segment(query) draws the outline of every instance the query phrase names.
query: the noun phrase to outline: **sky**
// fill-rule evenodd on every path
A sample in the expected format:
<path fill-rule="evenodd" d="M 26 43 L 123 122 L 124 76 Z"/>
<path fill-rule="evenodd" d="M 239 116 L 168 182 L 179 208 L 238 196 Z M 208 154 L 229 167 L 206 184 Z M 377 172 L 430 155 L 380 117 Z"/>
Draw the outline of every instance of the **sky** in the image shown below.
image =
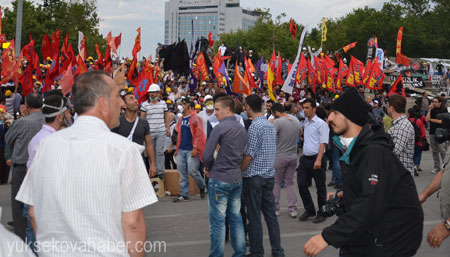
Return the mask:
<path fill-rule="evenodd" d="M 101 19 L 99 31 L 105 36 L 111 31 L 113 36 L 115 36 L 122 32 L 122 43 L 120 49 L 120 56 L 131 56 L 131 52 L 133 47 L 135 38 L 137 34 L 136 29 L 141 26 L 141 43 L 142 49 L 140 55 L 147 57 L 151 54 L 154 56 L 157 43 L 164 41 L 164 9 L 166 0 L 97 0 L 98 7 L 97 11 Z M 273 18 L 282 13 L 286 13 L 286 21 L 292 18 L 298 23 L 305 24 L 309 24 L 309 28 L 316 27 L 320 22 L 323 17 L 328 18 L 338 18 L 344 16 L 349 13 L 354 9 L 361 8 L 367 6 L 373 8 L 380 9 L 386 0 L 277 0 L 240 0 L 240 6 L 246 9 L 262 8 L 269 8 Z M 11 0 L 0 0 L 0 5 L 5 6 L 11 6 Z M 34 2 L 43 2 L 35 0 Z"/>

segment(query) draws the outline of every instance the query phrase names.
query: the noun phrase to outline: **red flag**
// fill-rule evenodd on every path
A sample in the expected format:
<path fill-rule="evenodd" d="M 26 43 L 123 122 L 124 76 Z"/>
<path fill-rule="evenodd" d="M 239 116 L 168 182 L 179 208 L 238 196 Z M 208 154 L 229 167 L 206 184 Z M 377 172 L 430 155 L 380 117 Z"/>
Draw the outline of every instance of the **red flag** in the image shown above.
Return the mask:
<path fill-rule="evenodd" d="M 214 44 L 214 40 L 212 38 L 212 32 L 210 31 L 208 35 L 209 47 L 210 48 L 212 48 Z"/>
<path fill-rule="evenodd" d="M 410 59 L 406 56 L 400 53 L 398 53 L 397 55 L 396 53 L 396 58 L 395 62 L 402 65 L 407 66 L 409 66 L 411 62 L 411 59 Z"/>
<path fill-rule="evenodd" d="M 102 65 L 100 66 L 104 66 L 103 61 L 103 55 L 99 48 L 99 45 L 97 44 L 95 44 L 97 56 L 98 57 L 97 60 L 97 64 Z"/>
<path fill-rule="evenodd" d="M 339 66 L 338 77 L 336 83 L 336 88 L 340 91 L 342 91 L 342 81 L 347 74 L 348 73 L 348 69 L 347 67 L 342 60 L 341 58 L 339 61 Z"/>
<path fill-rule="evenodd" d="M 296 79 L 295 83 L 302 83 L 306 77 L 307 73 L 307 63 L 306 59 L 303 54 L 302 52 L 301 55 L 298 69 L 297 70 Z"/>
<path fill-rule="evenodd" d="M 281 56 L 279 51 L 278 53 L 278 63 L 276 71 L 276 84 L 279 85 L 283 85 L 284 83 L 283 79 L 282 78 L 282 61 Z"/>
<path fill-rule="evenodd" d="M 42 94 L 46 92 L 47 91 L 51 90 L 51 86 L 54 85 L 55 79 L 58 75 L 59 77 L 59 54 L 55 55 L 50 68 L 47 72 L 46 77 L 44 83 L 45 84 L 41 91 Z"/>
<path fill-rule="evenodd" d="M 216 77 L 218 81 L 218 82 L 219 87 L 223 81 L 223 77 L 221 73 L 219 71 L 222 61 L 221 58 L 221 53 L 219 50 L 216 55 L 213 59 L 213 72 Z"/>
<path fill-rule="evenodd" d="M 197 68 L 200 72 L 201 78 L 202 81 L 206 81 L 208 77 L 208 69 L 205 60 L 205 58 L 202 51 L 197 58 L 195 62 L 197 64 Z"/>
<path fill-rule="evenodd" d="M 52 49 L 50 44 L 50 40 L 48 36 L 48 34 L 45 34 L 42 41 L 42 46 L 41 51 L 44 62 L 46 61 L 48 57 L 53 57 L 52 53 Z"/>
<path fill-rule="evenodd" d="M 25 97 L 29 94 L 33 92 L 33 80 L 32 75 L 33 77 L 32 70 L 33 66 L 31 65 L 29 65 L 23 72 L 20 77 L 20 82 L 22 86 L 22 88 L 23 96 Z"/>
<path fill-rule="evenodd" d="M 351 63 L 353 60 L 353 68 L 352 66 L 353 71 L 355 84 L 359 85 L 363 85 L 363 74 L 364 64 L 359 60 L 351 56 Z"/>
<path fill-rule="evenodd" d="M 33 61 L 35 55 L 34 44 L 34 40 L 32 40 L 29 44 L 25 45 L 22 49 L 22 54 L 27 60 L 30 65 L 34 62 Z"/>
<path fill-rule="evenodd" d="M 59 83 L 61 87 L 63 95 L 66 95 L 72 91 L 72 87 L 74 82 L 74 78 L 72 70 L 72 64 L 70 64 L 65 72 L 64 72 L 62 77 Z"/>
<path fill-rule="evenodd" d="M 41 81 L 42 79 L 42 75 L 40 69 L 40 64 L 39 57 L 36 51 L 35 52 L 35 57 L 33 58 L 33 62 L 32 64 L 34 69 L 36 73 L 36 76 L 37 80 Z"/>
<path fill-rule="evenodd" d="M 83 34 L 82 38 L 79 44 L 79 55 L 82 59 L 83 61 L 87 59 L 87 53 L 86 42 L 86 38 L 84 34 Z"/>
<path fill-rule="evenodd" d="M 317 76 L 317 82 L 320 86 L 321 85 L 326 82 L 325 81 L 326 73 L 324 65 L 324 61 L 316 56 L 314 56 L 315 68 L 315 69 Z"/>
<path fill-rule="evenodd" d="M 409 58 L 402 54 L 401 53 L 401 46 L 403 30 L 403 27 L 400 27 L 398 31 L 396 47 L 396 58 L 395 62 L 398 64 L 404 65 L 405 66 L 409 66 L 411 61 Z"/>
<path fill-rule="evenodd" d="M 312 64 L 310 59 L 308 59 L 307 63 L 308 71 L 307 75 L 308 83 L 311 87 L 313 85 L 314 79 L 315 70 Z"/>
<path fill-rule="evenodd" d="M 130 82 L 131 81 L 135 73 L 135 71 L 137 64 L 137 58 L 135 57 L 134 56 L 130 66 L 128 70 L 127 78 Z"/>
<path fill-rule="evenodd" d="M 54 32 L 51 37 L 51 42 L 52 56 L 50 57 L 54 57 L 57 54 L 59 54 L 59 49 L 60 37 L 61 31 L 59 30 L 55 32 Z"/>
<path fill-rule="evenodd" d="M 137 30 L 138 34 L 136 37 L 135 42 L 135 44 L 133 48 L 132 53 L 133 57 L 137 56 L 137 54 L 141 49 L 141 43 L 140 45 L 141 39 L 141 30 L 140 26 Z"/>
<path fill-rule="evenodd" d="M 138 78 L 135 89 L 134 89 L 133 93 L 138 101 L 139 104 L 147 100 L 148 95 L 147 92 L 151 84 L 150 78 L 149 76 L 150 74 L 146 72 L 142 72 L 140 76 Z"/>
<path fill-rule="evenodd" d="M 327 55 L 324 55 L 325 61 L 329 66 L 333 66 L 333 67 L 335 66 L 335 62 Z"/>
<path fill-rule="evenodd" d="M 371 73 L 372 75 L 373 64 L 370 59 L 369 61 L 368 59 L 366 66 L 364 70 L 364 73 L 362 83 L 366 85 L 367 87 L 367 82 L 370 78 Z M 374 62 L 376 60 L 375 58 Z"/>
<path fill-rule="evenodd" d="M 111 47 L 112 51 L 117 55 L 117 50 L 119 47 L 121 43 L 121 34 L 120 32 L 119 36 L 115 37 L 114 40 L 114 47 Z"/>
<path fill-rule="evenodd" d="M 382 70 L 381 69 L 377 62 L 377 61 L 376 57 L 372 66 L 372 70 L 370 75 L 370 79 L 367 82 L 366 87 L 370 89 L 379 90 L 381 90 L 383 82 L 386 76 Z"/>
<path fill-rule="evenodd" d="M 63 43 L 63 45 L 61 51 L 62 52 L 66 54 L 68 49 L 67 50 L 68 46 L 69 36 L 69 32 L 68 32 L 65 37 Z"/>
<path fill-rule="evenodd" d="M 343 47 L 344 52 L 347 53 L 348 49 L 349 51 L 350 49 L 355 47 L 357 43 L 358 42 L 354 42 L 352 43 L 351 43 Z"/>
<path fill-rule="evenodd" d="M 2 57 L 3 62 L 2 63 L 2 68 L 1 75 L 3 79 L 4 82 L 5 78 L 10 77 L 6 82 L 7 82 L 11 79 L 12 79 L 13 73 L 15 72 L 14 67 L 16 63 L 16 57 L 14 44 L 14 40 L 13 39 L 10 43 L 9 47 L 3 52 Z"/>
<path fill-rule="evenodd" d="M 388 92 L 388 97 L 394 94 L 400 94 L 404 97 L 406 98 L 406 97 L 403 80 L 401 75 L 399 75 L 399 76 L 391 88 L 389 94 Z"/>
<path fill-rule="evenodd" d="M 2 33 L 2 14 L 0 10 L 0 36 Z"/>
<path fill-rule="evenodd" d="M 292 19 L 291 17 L 289 27 L 289 31 L 290 31 L 292 35 L 292 39 L 295 39 L 296 34 L 298 29 L 297 26 Z"/>
<path fill-rule="evenodd" d="M 345 82 L 345 84 L 350 85 L 348 86 L 356 87 L 357 85 L 355 83 L 354 66 L 354 60 L 352 56 L 348 69 L 348 73 L 347 78 Z"/>
<path fill-rule="evenodd" d="M 248 77 L 245 80 L 247 81 L 249 86 L 252 88 L 258 88 L 258 87 L 255 82 L 252 73 L 252 69 L 250 64 L 245 56 L 244 57 L 245 66 L 246 68 L 245 73 L 245 77 Z"/>
<path fill-rule="evenodd" d="M 235 69 L 235 74 L 233 84 L 233 92 L 248 95 L 246 96 L 251 95 L 251 90 L 249 86 L 248 87 L 248 82 L 243 78 L 242 77 L 239 73 L 238 67 L 239 67 L 237 63 L 236 62 Z"/>
<path fill-rule="evenodd" d="M 67 54 L 69 59 L 71 60 L 72 64 L 72 66 L 77 65 L 77 59 L 72 47 L 72 45 L 70 42 L 67 49 Z"/>
<path fill-rule="evenodd" d="M 111 61 L 112 63 L 111 56 L 111 47 L 108 45 L 107 45 L 105 53 L 105 71 L 107 72 L 111 72 Z"/>
<path fill-rule="evenodd" d="M 112 46 L 114 43 L 114 38 L 112 36 L 111 30 L 107 35 L 105 39 L 107 44 L 108 45 Z"/>
<path fill-rule="evenodd" d="M 274 49 L 273 52 L 273 53 L 271 58 L 269 62 L 269 65 L 272 71 L 275 71 L 276 59 L 276 54 Z"/>
<path fill-rule="evenodd" d="M 80 55 L 78 55 L 76 59 L 77 59 L 78 69 L 78 75 L 80 75 L 88 71 L 87 67 L 86 67 L 85 63 Z"/>
<path fill-rule="evenodd" d="M 335 92 L 335 74 L 337 71 L 337 69 L 332 66 L 327 62 L 325 63 L 326 67 L 326 81 L 327 89 L 332 92 Z"/>

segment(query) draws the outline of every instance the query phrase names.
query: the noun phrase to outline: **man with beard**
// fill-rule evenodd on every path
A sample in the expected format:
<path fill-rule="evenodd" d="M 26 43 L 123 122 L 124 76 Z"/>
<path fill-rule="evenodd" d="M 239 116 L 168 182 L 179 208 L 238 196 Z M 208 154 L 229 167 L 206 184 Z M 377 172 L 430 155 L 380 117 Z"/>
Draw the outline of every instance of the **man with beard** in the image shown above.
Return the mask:
<path fill-rule="evenodd" d="M 429 132 L 430 138 L 430 144 L 432 152 L 434 163 L 434 170 L 430 171 L 435 174 L 441 170 L 441 160 L 443 165 L 445 156 L 447 149 L 447 142 L 440 144 L 438 143 L 436 137 L 435 133 L 436 129 L 442 127 L 442 120 L 437 119 L 437 115 L 441 113 L 447 113 L 447 109 L 443 105 L 443 99 L 440 97 L 435 97 L 432 102 L 429 106 L 429 110 L 426 116 L 426 121 L 430 123 L 430 128 Z"/>
<path fill-rule="evenodd" d="M 345 209 L 334 224 L 324 229 L 322 233 L 311 238 L 304 246 L 304 253 L 308 256 L 315 256 L 329 245 L 340 248 L 339 256 L 343 257 L 354 256 L 386 256 L 413 256 L 421 244 L 424 216 L 419 201 L 414 181 L 410 173 L 393 154 L 393 142 L 382 129 L 372 130 L 367 123 L 369 118 L 367 105 L 363 101 L 356 90 L 351 88 L 333 103 L 328 118 L 329 123 L 336 134 L 333 138 L 333 143 L 342 150 L 343 154 L 340 159 L 342 169 L 343 191 L 334 197 L 340 197 Z"/>

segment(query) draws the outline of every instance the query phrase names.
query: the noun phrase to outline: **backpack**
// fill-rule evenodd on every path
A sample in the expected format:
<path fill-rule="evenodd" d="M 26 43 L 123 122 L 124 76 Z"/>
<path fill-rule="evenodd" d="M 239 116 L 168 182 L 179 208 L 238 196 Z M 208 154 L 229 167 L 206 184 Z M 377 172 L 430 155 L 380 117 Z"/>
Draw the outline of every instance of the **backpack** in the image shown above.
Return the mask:
<path fill-rule="evenodd" d="M 412 123 L 411 119 L 410 121 L 414 128 L 414 132 L 415 136 L 414 134 L 415 143 L 417 143 L 421 141 L 420 132 L 420 131 L 416 123 L 417 119 L 416 117 Z"/>

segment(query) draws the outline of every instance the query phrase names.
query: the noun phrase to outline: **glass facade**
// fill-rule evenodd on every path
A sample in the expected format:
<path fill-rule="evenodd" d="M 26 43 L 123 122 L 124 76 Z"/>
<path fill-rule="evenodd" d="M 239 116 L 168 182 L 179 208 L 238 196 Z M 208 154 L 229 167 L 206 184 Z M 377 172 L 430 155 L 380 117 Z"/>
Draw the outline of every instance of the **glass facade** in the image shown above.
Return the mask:
<path fill-rule="evenodd" d="M 180 14 L 178 24 L 178 36 L 181 40 L 185 39 L 189 47 L 190 46 L 192 35 L 191 36 L 192 31 L 192 27 L 191 23 L 193 19 L 194 27 L 194 42 L 202 36 L 206 38 L 211 30 L 213 39 L 215 41 L 218 37 L 218 15 L 213 13 L 207 14 L 198 15 L 192 14 Z"/>

